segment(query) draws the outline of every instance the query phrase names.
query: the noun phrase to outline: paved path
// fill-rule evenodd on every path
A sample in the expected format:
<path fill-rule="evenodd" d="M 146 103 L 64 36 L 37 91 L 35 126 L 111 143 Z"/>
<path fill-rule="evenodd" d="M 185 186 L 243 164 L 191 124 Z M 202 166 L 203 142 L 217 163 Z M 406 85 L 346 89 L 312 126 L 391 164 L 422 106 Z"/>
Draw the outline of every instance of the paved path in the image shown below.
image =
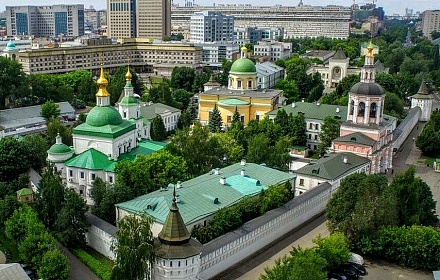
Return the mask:
<path fill-rule="evenodd" d="M 71 271 L 70 275 L 69 280 L 100 280 L 92 271 L 75 256 L 69 251 L 64 247 L 60 245 L 60 249 L 67 258 L 68 259 L 71 266 Z"/>

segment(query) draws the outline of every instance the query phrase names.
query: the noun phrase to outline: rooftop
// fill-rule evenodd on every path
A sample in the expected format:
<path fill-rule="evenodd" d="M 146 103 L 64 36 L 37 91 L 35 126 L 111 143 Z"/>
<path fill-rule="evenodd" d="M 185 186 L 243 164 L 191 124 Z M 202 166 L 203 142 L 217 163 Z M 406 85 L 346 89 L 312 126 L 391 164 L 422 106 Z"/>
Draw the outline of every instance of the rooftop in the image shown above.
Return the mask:
<path fill-rule="evenodd" d="M 0 280 L 30 280 L 30 279 L 21 266 L 17 263 L 9 263 L 7 264 L 0 264 Z"/>
<path fill-rule="evenodd" d="M 229 89 L 226 87 L 216 87 L 214 88 L 199 94 L 200 97 L 207 95 L 224 96 L 236 97 L 238 98 L 242 97 L 263 98 L 273 98 L 280 95 L 282 92 L 282 90 L 269 89 L 259 90 L 233 90 Z"/>
<path fill-rule="evenodd" d="M 161 115 L 167 113 L 174 113 L 179 112 L 182 110 L 161 103 L 157 103 L 151 104 L 147 103 L 143 103 L 143 104 L 140 108 L 140 115 L 148 120 L 153 120 L 157 115 Z"/>
<path fill-rule="evenodd" d="M 178 200 L 177 204 L 181 215 L 186 225 L 194 223 L 213 214 L 222 208 L 232 206 L 245 197 L 253 196 L 269 186 L 279 184 L 291 179 L 295 176 L 293 175 L 264 166 L 252 163 L 246 163 L 243 167 L 239 162 L 219 170 L 220 174 L 216 174 L 212 171 L 208 173 L 176 185 L 176 192 Z M 169 186 L 157 191 L 141 196 L 129 201 L 117 204 L 116 207 L 132 213 L 140 213 L 145 211 L 158 222 L 163 224 L 166 220 L 173 197 L 173 189 L 174 185 L 170 184 Z M 221 184 L 220 179 L 225 177 L 225 184 Z M 243 168 L 245 176 L 240 175 Z"/>
<path fill-rule="evenodd" d="M 294 115 L 300 113 L 304 114 L 305 119 L 311 119 L 322 120 L 328 116 L 333 116 L 342 120 L 346 119 L 348 107 L 347 106 L 343 106 L 324 104 L 317 103 L 299 102 L 294 103 L 290 104 L 267 113 L 267 115 L 275 117 L 278 111 L 284 109 L 288 115 L 291 113 Z"/>
<path fill-rule="evenodd" d="M 343 136 L 339 137 L 333 140 L 335 142 L 343 142 L 354 143 L 366 146 L 372 147 L 376 142 L 375 140 L 371 138 L 360 132 L 356 132 Z"/>
<path fill-rule="evenodd" d="M 357 168 L 370 162 L 370 160 L 364 157 L 359 156 L 352 153 L 336 153 L 322 158 L 318 160 L 313 164 L 308 165 L 301 168 L 295 171 L 296 174 L 302 175 L 306 175 L 320 178 L 329 180 L 333 180 L 339 178 L 346 173 L 354 170 Z"/>

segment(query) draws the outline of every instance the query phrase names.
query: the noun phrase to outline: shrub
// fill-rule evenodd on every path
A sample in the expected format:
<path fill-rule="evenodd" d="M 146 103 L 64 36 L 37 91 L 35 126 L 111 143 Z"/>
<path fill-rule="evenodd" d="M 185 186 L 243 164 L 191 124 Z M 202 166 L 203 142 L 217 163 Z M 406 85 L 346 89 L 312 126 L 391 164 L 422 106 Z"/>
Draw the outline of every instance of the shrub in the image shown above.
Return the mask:
<path fill-rule="evenodd" d="M 77 257 L 88 267 L 101 279 L 104 280 L 109 280 L 111 275 L 111 270 L 109 270 L 107 265 L 103 264 L 103 263 L 92 256 L 88 253 L 81 249 L 73 249 L 72 251 L 76 257 Z"/>

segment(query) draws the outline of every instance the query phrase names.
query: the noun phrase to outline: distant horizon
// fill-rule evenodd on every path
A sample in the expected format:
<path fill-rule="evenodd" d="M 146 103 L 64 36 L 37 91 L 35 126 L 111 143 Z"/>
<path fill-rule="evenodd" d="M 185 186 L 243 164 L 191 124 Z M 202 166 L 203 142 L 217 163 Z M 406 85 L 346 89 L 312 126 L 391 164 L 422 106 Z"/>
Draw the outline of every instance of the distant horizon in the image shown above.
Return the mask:
<path fill-rule="evenodd" d="M 401 15 L 405 15 L 405 8 L 413 9 L 414 14 L 419 11 L 440 9 L 440 1 L 436 0 L 419 0 L 415 1 L 405 0 L 378 0 L 375 4 L 379 7 L 383 7 L 386 15 L 398 14 Z M 13 6 L 32 5 L 37 6 L 44 5 L 67 4 L 83 4 L 85 8 L 92 6 L 97 10 L 106 9 L 106 0 L 94 0 L 90 1 L 86 4 L 81 0 L 1 0 L 0 8 L 0 12 L 4 12 L 7 6 Z M 250 4 L 254 6 L 272 6 L 276 5 L 291 6 L 295 6 L 301 1 L 299 0 L 289 1 L 288 3 L 280 0 L 272 2 L 272 5 L 267 5 L 268 2 L 263 0 L 223 0 L 219 1 L 213 0 L 195 0 L 195 5 L 206 6 L 211 6 L 214 4 Z M 351 6 L 354 0 L 302 0 L 303 4 L 307 5 L 318 6 L 336 5 L 347 6 Z M 184 5 L 185 0 L 173 0 L 174 3 L 180 6 Z M 356 0 L 359 4 L 367 2 Z"/>

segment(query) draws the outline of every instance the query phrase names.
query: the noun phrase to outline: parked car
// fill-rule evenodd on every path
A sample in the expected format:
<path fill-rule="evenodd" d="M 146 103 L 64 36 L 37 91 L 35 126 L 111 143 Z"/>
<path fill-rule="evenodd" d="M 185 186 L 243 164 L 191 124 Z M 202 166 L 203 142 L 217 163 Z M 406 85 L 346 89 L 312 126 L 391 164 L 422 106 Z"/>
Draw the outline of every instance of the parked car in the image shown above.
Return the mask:
<path fill-rule="evenodd" d="M 328 273 L 328 277 L 329 279 L 344 280 L 348 280 L 348 278 L 343 274 L 339 272 L 333 271 L 332 271 Z"/>
<path fill-rule="evenodd" d="M 353 263 L 349 262 L 348 264 L 347 262 L 347 265 L 353 267 L 358 270 L 359 274 L 363 276 L 366 275 L 366 270 L 365 266 L 357 264 L 358 263 Z"/>
<path fill-rule="evenodd" d="M 358 279 L 360 275 L 359 271 L 355 268 L 350 266 L 344 265 L 339 267 L 335 270 L 335 271 L 345 275 L 348 279 L 352 280 L 356 280 Z"/>
<path fill-rule="evenodd" d="M 354 253 L 351 253 L 351 255 L 348 261 L 348 262 L 355 263 L 360 264 L 358 265 L 363 265 L 364 263 L 363 257 L 358 254 Z"/>

